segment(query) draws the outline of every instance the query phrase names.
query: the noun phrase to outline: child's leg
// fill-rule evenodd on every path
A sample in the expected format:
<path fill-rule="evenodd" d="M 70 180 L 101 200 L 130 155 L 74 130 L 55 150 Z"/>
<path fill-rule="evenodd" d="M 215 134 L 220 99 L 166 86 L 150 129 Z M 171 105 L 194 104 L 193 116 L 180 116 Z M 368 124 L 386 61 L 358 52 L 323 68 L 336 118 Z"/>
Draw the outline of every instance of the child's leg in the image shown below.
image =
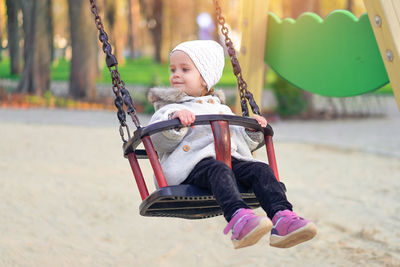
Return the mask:
<path fill-rule="evenodd" d="M 252 188 L 261 206 L 267 213 L 268 217 L 272 219 L 276 212 L 287 209 L 292 211 L 292 205 L 287 199 L 284 191 L 275 177 L 273 171 L 267 164 L 262 162 L 240 161 L 233 158 L 232 161 L 232 168 L 238 182 L 248 187 Z"/>
<path fill-rule="evenodd" d="M 267 217 L 261 216 L 256 216 L 243 200 L 239 191 L 238 191 L 236 179 L 231 169 L 225 164 L 212 158 L 206 158 L 197 164 L 184 183 L 196 185 L 200 187 L 207 188 L 211 190 L 221 208 L 228 223 L 224 230 L 224 234 L 228 234 L 232 230 L 232 235 L 231 239 L 235 248 L 241 248 L 255 244 L 266 234 L 272 229 L 272 223 Z"/>
<path fill-rule="evenodd" d="M 206 158 L 199 162 L 191 172 L 188 177 L 183 183 L 187 184 L 191 184 L 211 190 L 222 210 L 224 214 L 225 219 L 229 222 L 235 212 L 241 208 L 250 209 L 242 198 L 240 193 L 238 190 L 236 181 L 233 172 L 227 165 L 213 158 Z"/>
<path fill-rule="evenodd" d="M 287 201 L 285 193 L 276 179 L 271 168 L 267 164 L 260 162 L 250 162 L 240 161 L 232 159 L 232 167 L 236 177 L 240 183 L 252 188 L 261 205 L 273 222 L 274 226 L 271 232 L 270 245 L 275 247 L 284 248 L 291 247 L 313 238 L 316 234 L 317 228 L 312 222 L 302 218 L 292 211 L 292 205 Z"/>

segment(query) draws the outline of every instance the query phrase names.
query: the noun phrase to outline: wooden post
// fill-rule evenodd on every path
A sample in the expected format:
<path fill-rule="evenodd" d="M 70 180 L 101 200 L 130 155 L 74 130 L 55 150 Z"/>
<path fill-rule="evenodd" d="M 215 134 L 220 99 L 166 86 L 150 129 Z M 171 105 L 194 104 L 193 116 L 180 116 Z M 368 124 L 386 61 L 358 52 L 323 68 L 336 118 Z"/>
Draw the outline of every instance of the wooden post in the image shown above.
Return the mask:
<path fill-rule="evenodd" d="M 400 110 L 400 57 L 399 59 L 400 51 L 400 0 L 364 0 L 365 7 L 366 6 L 369 18 L 376 39 L 389 77 L 393 92 Z"/>
<path fill-rule="evenodd" d="M 239 55 L 239 59 L 242 71 L 243 77 L 247 84 L 250 92 L 254 95 L 254 99 L 262 111 L 261 100 L 265 74 L 265 68 L 264 55 L 267 32 L 267 23 L 269 0 L 253 0 L 251 1 L 241 0 L 241 13 L 240 26 L 242 35 L 241 42 L 241 46 Z M 241 110 L 240 99 L 238 96 L 236 103 L 236 107 L 235 112 L 241 116 Z"/>

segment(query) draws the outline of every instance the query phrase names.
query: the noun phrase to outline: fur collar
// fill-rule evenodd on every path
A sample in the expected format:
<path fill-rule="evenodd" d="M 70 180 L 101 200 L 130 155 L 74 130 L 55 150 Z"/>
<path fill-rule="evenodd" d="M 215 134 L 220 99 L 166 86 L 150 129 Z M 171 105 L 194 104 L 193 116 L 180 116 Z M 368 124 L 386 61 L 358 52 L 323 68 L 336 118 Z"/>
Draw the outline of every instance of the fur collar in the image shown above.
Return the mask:
<path fill-rule="evenodd" d="M 196 98 L 189 96 L 180 89 L 169 87 L 153 87 L 155 88 L 150 88 L 147 94 L 147 97 L 150 103 L 154 105 L 155 111 L 162 107 L 168 104 L 180 102 L 184 102 L 192 100 Z M 215 90 L 213 97 L 218 97 L 222 104 L 225 104 L 225 93 L 221 90 Z"/>

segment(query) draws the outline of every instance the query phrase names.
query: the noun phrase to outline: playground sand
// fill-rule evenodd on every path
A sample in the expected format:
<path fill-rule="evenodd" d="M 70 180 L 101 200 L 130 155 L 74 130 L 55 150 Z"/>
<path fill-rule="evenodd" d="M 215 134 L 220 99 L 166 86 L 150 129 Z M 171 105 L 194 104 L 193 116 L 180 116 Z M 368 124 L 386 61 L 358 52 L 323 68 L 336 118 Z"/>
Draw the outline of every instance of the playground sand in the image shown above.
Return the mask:
<path fill-rule="evenodd" d="M 170 218 L 148 218 L 139 216 L 138 208 L 141 201 L 127 160 L 122 157 L 121 144 L 116 126 L 107 123 L 90 126 L 78 123 L 39 123 L 34 121 L 2 120 L 0 110 L 0 266 L 339 266 L 400 266 L 400 162 L 399 158 L 326 145 L 318 145 L 284 141 L 275 142 L 275 148 L 281 180 L 286 184 L 288 197 L 298 214 L 314 221 L 318 228 L 318 234 L 313 240 L 289 249 L 279 249 L 268 246 L 268 235 L 254 246 L 235 251 L 228 237 L 221 233 L 226 224 L 222 217 L 203 220 L 185 220 Z M 144 173 L 153 189 L 150 168 L 148 163 Z M 32 111 L 16 112 L 11 116 L 31 116 Z M 264 157 L 265 153 L 261 150 L 256 157 Z"/>

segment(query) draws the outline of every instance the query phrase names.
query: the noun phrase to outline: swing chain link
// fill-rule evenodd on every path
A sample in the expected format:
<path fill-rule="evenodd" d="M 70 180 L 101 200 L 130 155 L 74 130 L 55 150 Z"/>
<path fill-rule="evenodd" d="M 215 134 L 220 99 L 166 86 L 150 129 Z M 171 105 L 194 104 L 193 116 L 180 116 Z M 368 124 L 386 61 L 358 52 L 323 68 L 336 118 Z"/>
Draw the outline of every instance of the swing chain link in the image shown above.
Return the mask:
<path fill-rule="evenodd" d="M 260 115 L 260 111 L 258 106 L 254 100 L 253 94 L 247 90 L 247 84 L 243 78 L 242 73 L 238 59 L 237 60 L 235 49 L 233 48 L 233 44 L 232 40 L 228 36 L 229 31 L 225 24 L 225 18 L 221 15 L 222 11 L 219 5 L 218 0 L 213 0 L 215 6 L 218 23 L 221 25 L 221 32 L 225 38 L 225 44 L 232 64 L 234 75 L 236 76 L 240 98 L 241 105 L 242 111 L 242 116 L 249 116 L 248 106 L 247 105 L 247 101 L 248 101 L 254 114 Z"/>
<path fill-rule="evenodd" d="M 124 137 L 124 132 L 123 127 L 126 127 L 127 134 L 128 136 L 128 141 L 131 137 L 130 133 L 129 128 L 126 124 L 125 126 L 121 125 L 120 124 L 119 130 L 121 138 L 124 144 L 125 143 L 127 142 Z"/>
<path fill-rule="evenodd" d="M 127 108 L 127 112 L 131 117 L 137 129 L 141 127 L 139 119 L 136 114 L 136 110 L 129 92 L 125 87 L 125 83 L 121 80 L 120 75 L 118 69 L 118 62 L 116 58 L 112 53 L 112 48 L 108 40 L 108 36 L 104 29 L 101 19 L 99 15 L 98 8 L 94 0 L 90 0 L 91 8 L 91 12 L 94 14 L 96 27 L 99 32 L 99 39 L 102 44 L 103 51 L 106 55 L 106 63 L 110 72 L 112 80 L 112 89 L 115 95 L 114 103 L 117 109 L 117 116 L 120 122 L 120 134 L 123 142 L 126 143 L 127 141 L 124 137 L 124 133 L 123 128 L 125 127 L 128 134 L 128 138 L 130 138 L 129 128 L 126 122 L 126 114 L 124 108 L 123 109 L 124 103 Z"/>

